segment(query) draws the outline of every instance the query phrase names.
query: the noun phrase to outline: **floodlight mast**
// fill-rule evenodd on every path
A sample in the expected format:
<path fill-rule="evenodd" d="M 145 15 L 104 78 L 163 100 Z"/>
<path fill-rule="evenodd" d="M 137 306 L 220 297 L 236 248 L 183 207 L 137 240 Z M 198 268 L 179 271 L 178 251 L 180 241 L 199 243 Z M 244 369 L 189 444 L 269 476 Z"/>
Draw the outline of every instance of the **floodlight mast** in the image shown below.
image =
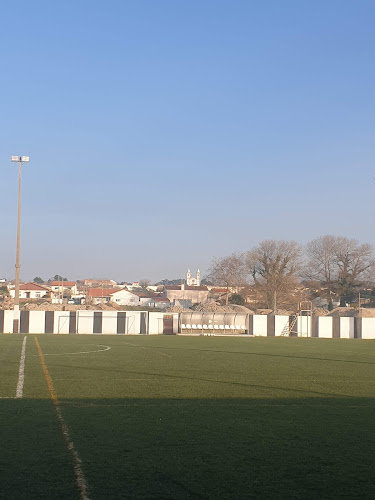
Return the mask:
<path fill-rule="evenodd" d="M 15 162 L 19 164 L 19 171 L 18 194 L 18 205 L 17 228 L 17 245 L 16 254 L 15 277 L 15 291 L 14 306 L 13 329 L 13 333 L 19 333 L 20 327 L 19 296 L 20 272 L 20 231 L 21 223 L 20 225 L 21 213 L 21 177 L 22 163 L 28 163 L 30 159 L 28 156 L 11 156 L 11 162 Z"/>

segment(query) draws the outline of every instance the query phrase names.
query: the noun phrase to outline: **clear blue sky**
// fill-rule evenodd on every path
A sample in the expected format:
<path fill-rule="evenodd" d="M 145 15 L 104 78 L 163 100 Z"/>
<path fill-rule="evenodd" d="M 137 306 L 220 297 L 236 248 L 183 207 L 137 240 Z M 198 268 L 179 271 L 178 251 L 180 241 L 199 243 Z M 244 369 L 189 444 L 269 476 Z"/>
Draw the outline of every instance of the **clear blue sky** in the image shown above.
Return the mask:
<path fill-rule="evenodd" d="M 0 249 L 0 276 L 14 277 L 16 222 L 17 169 L 10 161 L 10 154 L 30 155 L 31 159 L 23 174 L 22 279 L 47 278 L 59 272 L 68 278 L 105 277 L 122 280 L 175 278 L 182 276 L 186 268 L 207 270 L 212 257 L 249 249 L 263 239 L 294 239 L 302 243 L 324 234 L 344 235 L 374 244 L 375 170 L 375 64 L 375 2 L 371 0 L 259 0 L 188 0 L 55 1 L 10 1 L 2 5 L 0 40 L 1 62 L 1 119 L 0 124 L 2 233 Z"/>

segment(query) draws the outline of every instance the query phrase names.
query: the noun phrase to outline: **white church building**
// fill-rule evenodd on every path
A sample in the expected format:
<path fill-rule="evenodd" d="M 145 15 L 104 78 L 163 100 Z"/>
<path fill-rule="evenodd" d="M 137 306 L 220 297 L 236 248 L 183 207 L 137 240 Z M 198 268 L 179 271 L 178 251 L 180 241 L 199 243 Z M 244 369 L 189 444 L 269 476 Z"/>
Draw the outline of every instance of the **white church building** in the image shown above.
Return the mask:
<path fill-rule="evenodd" d="M 196 278 L 192 277 L 190 269 L 188 269 L 186 275 L 186 285 L 189 286 L 200 286 L 200 270 L 198 269 L 196 274 Z"/>

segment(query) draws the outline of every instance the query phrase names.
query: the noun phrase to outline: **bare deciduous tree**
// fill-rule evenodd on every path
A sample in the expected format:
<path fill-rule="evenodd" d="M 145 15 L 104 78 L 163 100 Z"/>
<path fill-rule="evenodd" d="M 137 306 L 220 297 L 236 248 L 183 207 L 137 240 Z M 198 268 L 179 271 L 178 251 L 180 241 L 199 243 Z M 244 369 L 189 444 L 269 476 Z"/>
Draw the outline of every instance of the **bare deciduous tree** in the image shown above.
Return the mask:
<path fill-rule="evenodd" d="M 299 285 L 297 273 L 300 269 L 301 259 L 301 248 L 299 244 L 293 241 L 285 241 L 265 240 L 247 253 L 246 260 L 250 274 L 258 292 L 264 304 L 268 308 L 272 308 L 276 309 L 276 304 L 281 305 L 288 306 L 295 301 L 293 293 Z"/>
<path fill-rule="evenodd" d="M 147 290 L 149 285 L 150 285 L 150 280 L 146 279 L 142 279 L 139 281 L 139 285 L 142 290 Z"/>
<path fill-rule="evenodd" d="M 336 297 L 340 299 L 340 305 L 345 306 L 347 301 L 351 301 L 355 293 L 364 281 L 368 280 L 370 275 L 374 272 L 375 266 L 374 249 L 372 245 L 368 244 L 360 244 L 357 240 L 344 237 L 338 237 L 329 235 L 318 238 L 310 242 L 306 247 L 306 251 L 308 259 L 305 274 L 317 288 L 317 294 L 327 299 L 332 305 L 332 298 Z"/>
<path fill-rule="evenodd" d="M 234 253 L 226 257 L 218 258 L 213 259 L 209 273 L 209 278 L 217 285 L 223 286 L 227 289 L 226 300 L 227 305 L 228 301 L 230 290 L 240 286 L 246 282 L 246 275 L 247 273 L 243 254 L 238 253 Z"/>

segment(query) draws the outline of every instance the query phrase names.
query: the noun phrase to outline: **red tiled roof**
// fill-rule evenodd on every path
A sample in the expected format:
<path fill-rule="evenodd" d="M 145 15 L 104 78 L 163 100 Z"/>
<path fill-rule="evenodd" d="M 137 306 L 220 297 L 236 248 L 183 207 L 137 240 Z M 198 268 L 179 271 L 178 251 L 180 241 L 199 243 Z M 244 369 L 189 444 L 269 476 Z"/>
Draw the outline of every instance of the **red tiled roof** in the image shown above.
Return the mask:
<path fill-rule="evenodd" d="M 52 281 L 51 286 L 59 286 L 68 287 L 72 287 L 76 285 L 76 282 L 64 281 Z"/>
<path fill-rule="evenodd" d="M 163 302 L 170 303 L 170 300 L 168 298 L 160 297 L 153 297 L 154 302 Z"/>
<path fill-rule="evenodd" d="M 20 285 L 19 290 L 26 290 L 43 291 L 47 291 L 49 290 L 45 287 L 35 283 L 31 282 L 29 283 L 27 283 Z"/>

